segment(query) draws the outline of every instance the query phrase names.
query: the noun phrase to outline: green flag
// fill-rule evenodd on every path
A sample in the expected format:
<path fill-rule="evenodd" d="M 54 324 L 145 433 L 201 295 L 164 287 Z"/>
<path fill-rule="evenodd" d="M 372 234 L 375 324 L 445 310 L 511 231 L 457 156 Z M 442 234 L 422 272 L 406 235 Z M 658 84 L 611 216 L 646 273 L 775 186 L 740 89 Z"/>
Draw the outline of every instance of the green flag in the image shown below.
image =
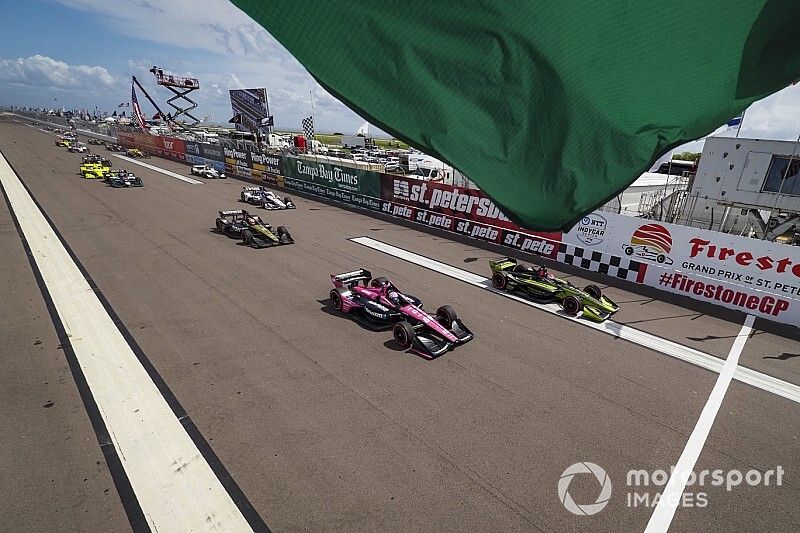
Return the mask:
<path fill-rule="evenodd" d="M 788 85 L 800 75 L 800 2 L 771 0 L 676 0 L 661 3 L 644 0 L 572 1 L 501 0 L 379 1 L 374 0 L 265 2 L 254 0 L 232 0 L 280 41 L 326 89 L 368 120 L 423 151 L 447 161 L 475 181 L 512 218 L 530 228 L 548 230 L 565 228 L 627 187 L 660 155 L 676 145 L 705 135 L 738 114 L 752 102 Z"/>

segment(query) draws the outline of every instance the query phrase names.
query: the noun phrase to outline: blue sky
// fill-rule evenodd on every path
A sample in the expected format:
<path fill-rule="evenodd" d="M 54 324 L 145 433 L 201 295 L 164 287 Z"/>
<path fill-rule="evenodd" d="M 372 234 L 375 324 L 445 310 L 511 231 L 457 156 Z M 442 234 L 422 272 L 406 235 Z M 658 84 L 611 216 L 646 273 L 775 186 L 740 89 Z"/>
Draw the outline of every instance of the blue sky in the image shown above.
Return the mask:
<path fill-rule="evenodd" d="M 227 90 L 246 87 L 266 87 L 277 126 L 299 129 L 301 119 L 311 113 L 311 91 L 314 95 L 314 111 L 318 131 L 354 132 L 364 121 L 323 90 L 296 60 L 264 30 L 226 0 L 0 0 L 0 9 L 6 15 L 0 18 L 0 104 L 43 107 L 56 105 L 111 111 L 121 102 L 130 100 L 130 76 L 135 75 L 157 101 L 161 104 L 172 94 L 156 86 L 148 69 L 155 65 L 175 74 L 196 76 L 201 80 L 196 116 L 212 115 L 215 122 L 225 122 L 232 116 Z M 144 99 L 139 98 L 146 111 L 153 111 Z"/>
<path fill-rule="evenodd" d="M 322 89 L 296 60 L 264 30 L 226 0 L 0 0 L 0 44 L 0 105 L 52 106 L 57 103 L 65 106 L 113 111 L 118 103 L 130 100 L 130 75 L 136 75 L 158 102 L 164 102 L 171 93 L 157 86 L 148 70 L 153 64 L 175 74 L 197 76 L 200 80 L 197 116 L 211 115 L 216 122 L 225 122 L 232 116 L 227 90 L 246 87 L 267 87 L 271 111 L 279 127 L 299 129 L 300 120 L 311 113 L 310 90 L 314 95 L 317 131 L 353 133 L 364 121 Z M 753 105 L 748 111 L 741 130 L 742 137 L 796 139 L 800 130 L 800 87 L 799 83 Z M 699 143 L 691 143 L 689 149 L 699 149 Z M 145 111 L 153 112 L 146 103 Z"/>

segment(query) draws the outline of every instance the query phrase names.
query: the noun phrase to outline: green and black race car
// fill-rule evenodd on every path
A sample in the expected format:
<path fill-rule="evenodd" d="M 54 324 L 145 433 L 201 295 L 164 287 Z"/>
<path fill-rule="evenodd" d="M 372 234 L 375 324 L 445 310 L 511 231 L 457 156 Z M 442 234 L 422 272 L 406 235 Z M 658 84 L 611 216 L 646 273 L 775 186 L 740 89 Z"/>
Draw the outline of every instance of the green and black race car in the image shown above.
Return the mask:
<path fill-rule="evenodd" d="M 219 212 L 219 216 L 216 220 L 216 228 L 218 232 L 233 238 L 241 239 L 245 244 L 255 248 L 260 248 L 283 245 L 293 244 L 294 240 L 285 226 L 279 226 L 274 231 L 271 225 L 263 221 L 259 216 L 250 214 L 244 210 L 228 210 Z"/>
<path fill-rule="evenodd" d="M 602 322 L 618 311 L 619 306 L 602 294 L 600 288 L 595 285 L 589 285 L 581 289 L 566 281 L 548 274 L 546 268 L 542 266 L 536 268 L 519 264 L 514 259 L 508 257 L 488 261 L 492 272 L 492 284 L 496 289 L 521 293 L 540 303 L 559 302 L 566 313 L 572 316 L 577 316 L 582 313 L 583 317 L 598 322 Z"/>

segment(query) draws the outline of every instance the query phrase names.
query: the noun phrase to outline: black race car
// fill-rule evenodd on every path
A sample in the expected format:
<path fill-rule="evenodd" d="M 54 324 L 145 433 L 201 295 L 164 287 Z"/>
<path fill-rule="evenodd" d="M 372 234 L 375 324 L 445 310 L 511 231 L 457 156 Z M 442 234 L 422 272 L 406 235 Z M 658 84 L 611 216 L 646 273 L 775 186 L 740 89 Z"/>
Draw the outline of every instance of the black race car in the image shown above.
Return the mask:
<path fill-rule="evenodd" d="M 104 165 L 102 166 L 113 167 L 112 163 L 109 159 L 96 154 L 90 154 L 82 157 L 82 164 L 89 164 L 96 163 Z"/>
<path fill-rule="evenodd" d="M 273 231 L 272 226 L 262 220 L 259 216 L 250 214 L 244 210 L 219 211 L 219 216 L 216 220 L 216 230 L 232 238 L 241 238 L 244 243 L 255 248 L 261 248 L 289 244 L 293 244 L 294 240 L 285 226 L 279 226 Z"/>
<path fill-rule="evenodd" d="M 105 182 L 112 187 L 116 188 L 133 187 L 143 187 L 143 183 L 141 179 L 129 171 L 121 169 L 122 170 L 113 171 L 107 174 L 104 179 Z"/>

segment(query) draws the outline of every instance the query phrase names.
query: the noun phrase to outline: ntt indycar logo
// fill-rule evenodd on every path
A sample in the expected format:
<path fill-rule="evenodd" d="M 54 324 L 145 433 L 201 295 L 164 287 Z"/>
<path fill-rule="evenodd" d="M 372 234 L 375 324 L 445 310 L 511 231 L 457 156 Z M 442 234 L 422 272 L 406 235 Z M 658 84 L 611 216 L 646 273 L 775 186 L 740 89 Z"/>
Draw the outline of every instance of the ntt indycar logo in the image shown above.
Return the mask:
<path fill-rule="evenodd" d="M 663 491 L 673 472 L 674 466 L 668 471 L 662 469 L 652 470 L 629 470 L 626 475 L 625 494 L 624 502 L 627 507 L 654 508 L 663 497 L 671 499 L 680 507 L 706 508 L 710 499 L 706 487 L 719 487 L 730 493 L 740 487 L 781 487 L 783 482 L 784 468 L 780 465 L 773 469 L 763 471 L 752 469 L 745 472 L 738 470 L 706 469 L 690 473 L 682 493 L 664 495 Z M 560 502 L 570 513 L 581 516 L 589 516 L 601 512 L 609 503 L 613 491 L 611 479 L 603 468 L 593 462 L 579 462 L 571 465 L 562 473 L 558 481 L 557 490 Z M 569 490 L 574 480 L 581 479 L 585 482 L 596 485 L 597 495 L 593 501 L 576 501 Z"/>

